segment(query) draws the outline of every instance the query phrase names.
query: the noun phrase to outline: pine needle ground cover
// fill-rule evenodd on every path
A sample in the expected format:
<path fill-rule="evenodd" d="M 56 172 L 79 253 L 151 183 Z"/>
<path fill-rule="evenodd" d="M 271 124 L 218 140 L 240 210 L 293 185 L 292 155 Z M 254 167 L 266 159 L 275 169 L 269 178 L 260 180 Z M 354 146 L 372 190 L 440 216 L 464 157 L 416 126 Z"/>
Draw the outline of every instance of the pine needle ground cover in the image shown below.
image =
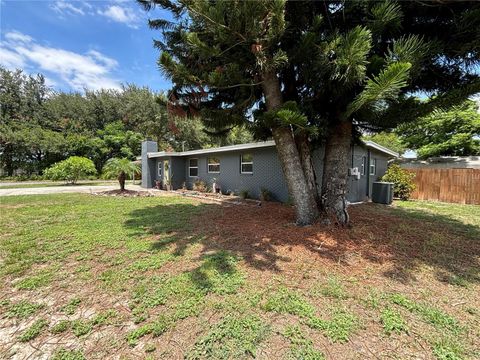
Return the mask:
<path fill-rule="evenodd" d="M 465 359 L 478 357 L 480 340 L 480 263 L 480 207 L 424 202 L 398 202 L 392 207 L 367 204 L 351 207 L 353 227 L 344 229 L 320 225 L 298 228 L 292 224 L 293 214 L 290 206 L 265 202 L 261 207 L 212 205 L 181 197 L 126 198 L 118 197 L 97 197 L 85 194 L 0 197 L 0 358 L 98 359 L 102 358 L 273 359 L 425 358 L 430 359 Z"/>

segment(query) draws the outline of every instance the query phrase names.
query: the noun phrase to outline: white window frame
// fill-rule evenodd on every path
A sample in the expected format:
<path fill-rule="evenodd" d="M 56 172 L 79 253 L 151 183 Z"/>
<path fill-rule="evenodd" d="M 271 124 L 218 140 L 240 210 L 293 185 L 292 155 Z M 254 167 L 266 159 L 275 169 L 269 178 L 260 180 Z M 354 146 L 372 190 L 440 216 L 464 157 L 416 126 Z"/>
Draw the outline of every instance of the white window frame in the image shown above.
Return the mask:
<path fill-rule="evenodd" d="M 253 154 L 248 153 L 249 154 L 252 156 L 252 161 L 243 161 L 243 156 L 247 154 L 246 152 L 246 154 L 241 154 L 240 163 L 240 170 L 241 174 L 253 174 Z M 244 163 L 246 165 L 252 165 L 252 171 L 250 172 L 243 171 L 243 167 Z"/>
<path fill-rule="evenodd" d="M 216 174 L 220 173 L 221 166 L 220 165 L 220 158 L 214 157 L 207 157 L 207 172 L 210 173 Z M 211 171 L 210 168 L 211 164 L 213 166 L 218 166 L 219 170 L 217 171 Z M 215 159 L 219 161 L 215 163 L 210 163 L 210 159 Z"/>
<path fill-rule="evenodd" d="M 192 158 L 188 160 L 189 162 L 189 177 L 190 177 L 194 178 L 192 177 L 198 177 L 198 158 Z M 196 169 L 197 171 L 197 175 L 193 175 L 193 176 L 191 174 L 191 169 Z M 191 166 L 191 162 L 192 160 L 196 160 L 197 162 L 197 166 Z"/>
<path fill-rule="evenodd" d="M 157 166 L 157 174 L 160 179 L 162 179 L 163 163 L 162 159 L 161 161 L 158 161 Z"/>
<path fill-rule="evenodd" d="M 362 156 L 361 171 L 361 175 L 364 176 L 366 175 L 366 168 L 367 158 L 366 156 Z"/>
<path fill-rule="evenodd" d="M 371 157 L 370 161 L 369 170 L 369 175 L 376 175 L 376 169 L 377 163 L 377 159 L 372 159 Z M 373 168 L 373 172 L 372 170 Z"/>

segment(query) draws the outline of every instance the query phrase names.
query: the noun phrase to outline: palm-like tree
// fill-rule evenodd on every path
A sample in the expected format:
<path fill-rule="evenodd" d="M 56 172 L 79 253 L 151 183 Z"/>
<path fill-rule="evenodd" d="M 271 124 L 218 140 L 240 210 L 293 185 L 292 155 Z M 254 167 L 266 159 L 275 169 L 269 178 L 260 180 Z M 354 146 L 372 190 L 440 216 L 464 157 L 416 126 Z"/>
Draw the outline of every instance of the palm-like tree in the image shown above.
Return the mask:
<path fill-rule="evenodd" d="M 125 183 L 127 174 L 136 174 L 140 172 L 139 164 L 135 163 L 130 160 L 126 158 L 112 158 L 108 160 L 103 168 L 103 172 L 104 176 L 109 177 L 117 177 L 119 182 L 121 191 L 125 191 Z"/>

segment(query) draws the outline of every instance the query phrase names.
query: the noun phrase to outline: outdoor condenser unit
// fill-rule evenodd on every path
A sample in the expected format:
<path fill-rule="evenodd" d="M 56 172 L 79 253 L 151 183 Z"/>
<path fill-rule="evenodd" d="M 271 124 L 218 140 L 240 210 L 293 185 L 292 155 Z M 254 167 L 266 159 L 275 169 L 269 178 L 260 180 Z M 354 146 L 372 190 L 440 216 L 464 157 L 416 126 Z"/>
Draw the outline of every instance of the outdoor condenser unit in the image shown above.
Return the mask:
<path fill-rule="evenodd" d="M 372 187 L 372 202 L 390 205 L 392 203 L 393 199 L 393 191 L 394 183 L 388 182 L 373 182 Z"/>

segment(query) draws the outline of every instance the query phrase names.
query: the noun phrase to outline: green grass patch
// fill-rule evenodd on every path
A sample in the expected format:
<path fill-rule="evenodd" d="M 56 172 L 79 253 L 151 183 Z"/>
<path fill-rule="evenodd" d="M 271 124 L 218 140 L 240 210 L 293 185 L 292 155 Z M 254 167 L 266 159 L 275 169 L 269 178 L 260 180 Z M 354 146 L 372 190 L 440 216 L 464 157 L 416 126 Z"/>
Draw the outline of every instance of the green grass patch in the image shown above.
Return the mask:
<path fill-rule="evenodd" d="M 24 290 L 34 290 L 40 287 L 48 286 L 51 282 L 53 277 L 53 273 L 49 270 L 42 270 L 38 274 L 26 277 L 22 279 L 14 285 L 19 289 Z"/>
<path fill-rule="evenodd" d="M 315 309 L 305 298 L 296 292 L 290 290 L 286 288 L 282 288 L 273 293 L 268 297 L 264 307 L 265 310 L 280 313 L 286 313 L 303 317 L 310 317 L 314 315 Z"/>
<path fill-rule="evenodd" d="M 434 342 L 433 347 L 433 354 L 437 360 L 460 360 L 464 359 L 465 350 L 463 346 L 456 340 L 447 338 L 443 338 Z"/>
<path fill-rule="evenodd" d="M 81 302 L 81 299 L 77 298 L 72 298 L 66 305 L 62 307 L 61 311 L 67 315 L 73 315 L 79 306 Z"/>
<path fill-rule="evenodd" d="M 29 317 L 36 313 L 40 309 L 45 306 L 41 304 L 32 303 L 25 300 L 22 300 L 14 304 L 9 302 L 6 304 L 5 315 L 8 318 L 13 318 L 24 319 Z"/>
<path fill-rule="evenodd" d="M 345 299 L 348 297 L 345 289 L 340 281 L 340 280 L 333 276 L 329 276 L 328 280 L 327 278 L 327 283 L 319 288 L 314 290 L 314 294 L 318 293 L 326 297 L 328 297 L 338 299 Z"/>
<path fill-rule="evenodd" d="M 189 273 L 191 282 L 200 290 L 206 293 L 212 292 L 218 294 L 233 294 L 244 284 L 245 278 L 244 276 L 237 268 L 238 257 L 226 251 L 218 251 L 218 252 L 204 256 L 202 265 L 200 267 Z"/>
<path fill-rule="evenodd" d="M 154 322 L 146 324 L 128 333 L 126 337 L 127 343 L 132 347 L 138 344 L 139 339 L 151 333 L 153 337 L 157 337 L 163 334 L 172 324 L 171 320 L 165 316 L 159 316 Z"/>
<path fill-rule="evenodd" d="M 80 337 L 88 334 L 92 331 L 93 327 L 91 321 L 78 319 L 71 322 L 71 327 L 72 331 L 75 336 Z"/>
<path fill-rule="evenodd" d="M 334 342 L 344 343 L 348 341 L 350 337 L 359 326 L 359 321 L 356 316 L 342 309 L 334 309 L 332 318 L 330 320 L 326 320 L 313 316 L 306 320 L 306 324 L 310 327 L 322 331 L 324 335 Z"/>
<path fill-rule="evenodd" d="M 19 340 L 19 341 L 23 342 L 27 342 L 32 340 L 34 339 L 41 334 L 44 329 L 48 326 L 48 321 L 44 319 L 38 319 L 28 328 L 20 335 Z"/>
<path fill-rule="evenodd" d="M 67 331 L 71 328 L 71 322 L 68 320 L 61 320 L 53 326 L 52 327 L 50 330 L 50 332 L 54 334 L 58 334 L 63 333 Z"/>
<path fill-rule="evenodd" d="M 60 350 L 55 351 L 55 352 L 51 358 L 51 360 L 86 360 L 86 357 L 84 356 L 82 351 L 78 350 L 70 350 L 63 348 L 58 349 Z"/>
<path fill-rule="evenodd" d="M 399 334 L 403 332 L 408 334 L 408 329 L 407 325 L 405 321 L 399 312 L 395 310 L 390 308 L 385 308 L 381 313 L 381 320 L 385 333 L 388 335 L 395 333 Z"/>
<path fill-rule="evenodd" d="M 407 298 L 401 294 L 391 294 L 391 301 L 395 304 L 399 305 L 405 308 L 411 312 L 420 315 L 423 319 L 425 321 L 433 325 L 434 327 L 448 330 L 454 333 L 458 333 L 461 329 L 458 321 L 451 316 L 436 308 L 423 304 L 415 302 Z"/>
<path fill-rule="evenodd" d="M 99 313 L 93 318 L 92 323 L 93 326 L 97 326 L 108 325 L 112 324 L 117 317 L 118 317 L 118 312 L 113 309 L 108 309 L 110 310 L 103 311 Z"/>
<path fill-rule="evenodd" d="M 228 316 L 219 323 L 211 327 L 210 331 L 203 337 L 196 342 L 193 348 L 186 356 L 187 359 L 202 359 L 206 358 L 217 359 L 234 359 L 255 358 L 257 349 L 260 343 L 266 338 L 270 331 L 269 326 L 261 319 L 255 315 L 246 315 L 240 317 L 232 316 Z"/>
<path fill-rule="evenodd" d="M 289 359 L 302 360 L 324 360 L 325 358 L 324 354 L 320 351 L 315 349 L 312 341 L 305 336 L 298 325 L 293 326 L 288 325 L 282 335 L 289 340 L 291 344 L 289 355 Z"/>

